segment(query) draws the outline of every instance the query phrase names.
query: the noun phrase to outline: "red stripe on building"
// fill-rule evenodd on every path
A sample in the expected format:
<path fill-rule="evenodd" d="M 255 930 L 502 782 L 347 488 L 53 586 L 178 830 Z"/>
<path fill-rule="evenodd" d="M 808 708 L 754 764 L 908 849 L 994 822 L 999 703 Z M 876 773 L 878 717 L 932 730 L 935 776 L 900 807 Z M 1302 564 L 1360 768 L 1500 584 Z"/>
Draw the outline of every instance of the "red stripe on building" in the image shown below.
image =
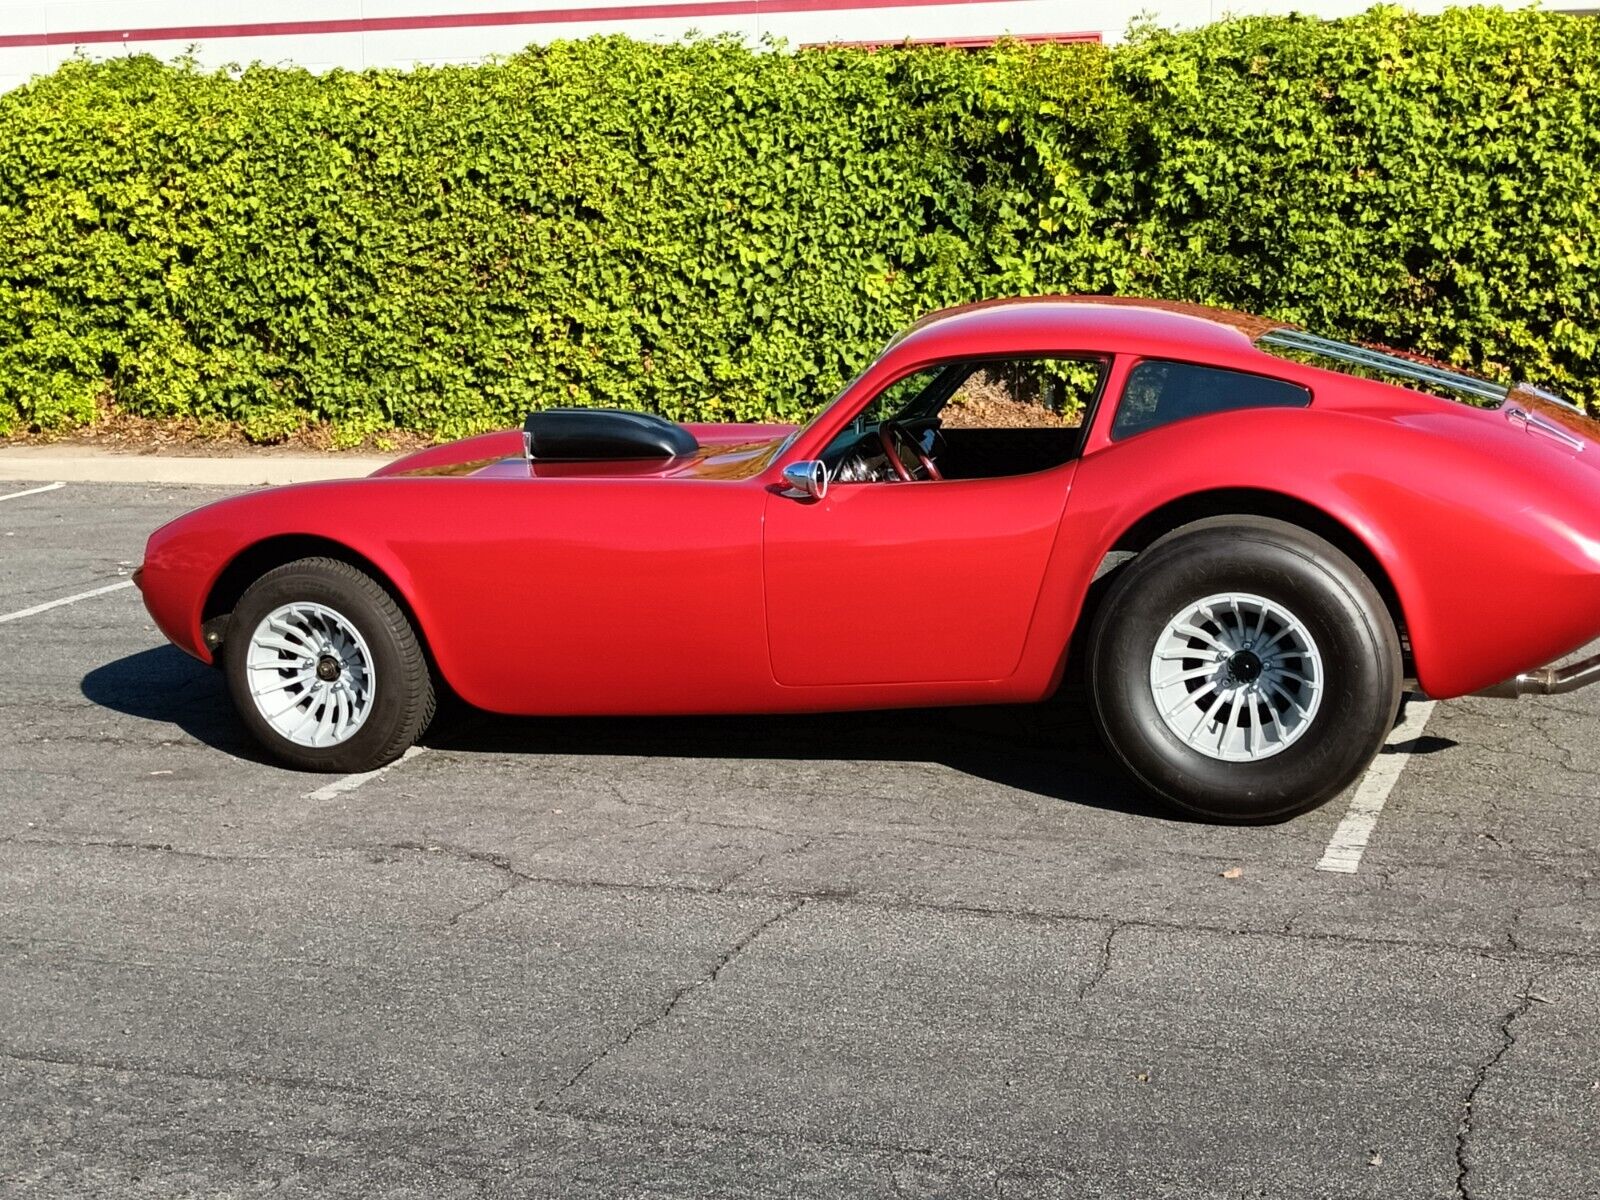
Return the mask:
<path fill-rule="evenodd" d="M 698 17 L 965 5 L 985 0 L 691 0 L 685 3 L 656 3 L 498 12 L 161 27 L 124 30 L 113 29 L 0 35 L 0 48 L 164 41 L 195 42 L 228 38 L 296 36 L 477 27 L 632 21 L 668 18 Z"/>
<path fill-rule="evenodd" d="M 1100 43 L 1103 39 L 1100 32 L 1004 34 L 988 36 L 964 36 L 941 38 L 904 38 L 892 40 L 851 40 L 802 44 L 800 49 L 890 49 L 906 46 L 926 46 L 968 49 L 981 49 L 991 47 L 1002 41 L 1032 44 L 1055 43 Z"/>

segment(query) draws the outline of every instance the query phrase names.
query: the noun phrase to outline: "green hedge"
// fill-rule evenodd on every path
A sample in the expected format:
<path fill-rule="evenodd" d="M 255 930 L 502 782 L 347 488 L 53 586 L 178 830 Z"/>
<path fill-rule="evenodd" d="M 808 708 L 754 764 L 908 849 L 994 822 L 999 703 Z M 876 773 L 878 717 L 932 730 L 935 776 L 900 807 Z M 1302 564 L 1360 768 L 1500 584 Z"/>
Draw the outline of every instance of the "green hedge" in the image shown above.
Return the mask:
<path fill-rule="evenodd" d="M 756 52 L 721 39 L 658 47 L 614 37 L 533 49 L 489 66 L 322 74 L 267 68 L 212 74 L 140 57 L 66 67 L 0 99 L 0 431 L 82 425 L 109 403 L 136 414 L 236 421 L 261 440 L 322 420 L 349 439 L 390 425 L 452 435 L 515 421 L 527 408 L 562 403 L 640 406 L 680 419 L 799 418 L 811 413 L 905 321 L 932 307 L 997 294 L 1066 290 L 1179 297 L 1277 314 L 1325 331 L 1390 342 L 1598 399 L 1596 234 L 1600 224 L 1600 24 L 1556 15 L 1471 8 L 1428 19 L 1380 8 L 1352 20 L 1249 19 L 1182 34 L 1144 32 L 1123 46 L 1006 46 L 978 54 L 939 50 Z"/>

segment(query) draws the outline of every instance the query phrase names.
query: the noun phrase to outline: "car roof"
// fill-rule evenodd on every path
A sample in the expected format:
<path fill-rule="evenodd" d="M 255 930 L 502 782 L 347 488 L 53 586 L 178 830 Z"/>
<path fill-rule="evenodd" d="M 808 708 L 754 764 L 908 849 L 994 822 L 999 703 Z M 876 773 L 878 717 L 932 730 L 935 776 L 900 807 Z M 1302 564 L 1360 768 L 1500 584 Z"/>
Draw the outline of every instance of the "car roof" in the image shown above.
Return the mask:
<path fill-rule="evenodd" d="M 1191 303 L 1138 298 L 1061 295 L 990 300 L 937 311 L 915 322 L 892 344 L 900 348 L 937 353 L 972 353 L 987 345 L 1002 353 L 1029 347 L 1041 351 L 1056 348 L 1098 349 L 1167 354 L 1182 352 L 1234 356 L 1254 349 L 1254 340 L 1265 332 L 1288 327 L 1286 323 L 1240 312 Z"/>

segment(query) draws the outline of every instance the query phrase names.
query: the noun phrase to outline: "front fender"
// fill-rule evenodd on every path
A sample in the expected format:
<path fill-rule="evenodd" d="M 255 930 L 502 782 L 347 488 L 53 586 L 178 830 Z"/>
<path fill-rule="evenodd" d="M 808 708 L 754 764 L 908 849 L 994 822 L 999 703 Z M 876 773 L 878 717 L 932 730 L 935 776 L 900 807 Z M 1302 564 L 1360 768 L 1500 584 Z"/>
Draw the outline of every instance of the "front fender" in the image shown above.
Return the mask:
<path fill-rule="evenodd" d="M 206 603 L 226 571 L 250 551 L 275 540 L 291 539 L 304 543 L 309 554 L 321 546 L 365 562 L 387 580 L 426 631 L 430 618 L 425 596 L 419 595 L 397 536 L 408 525 L 395 514 L 448 502 L 447 480 L 400 480 L 391 481 L 352 480 L 294 485 L 227 498 L 187 513 L 155 531 L 148 540 L 139 582 L 146 606 L 161 632 L 182 650 L 209 664 L 215 660 L 202 629 Z M 406 494 L 421 488 L 433 489 L 428 496 Z"/>
<path fill-rule="evenodd" d="M 230 564 L 240 563 L 239 582 L 274 560 L 239 557 L 275 539 L 292 539 L 287 557 L 338 551 L 383 576 L 408 608 L 437 668 L 454 693 L 476 707 L 509 714 L 609 712 L 626 703 L 636 711 L 732 711 L 760 702 L 771 687 L 762 602 L 760 540 L 765 491 L 756 483 L 668 483 L 646 478 L 538 481 L 512 475 L 401 475 L 282 488 L 229 499 L 188 515 L 152 536 L 144 576 L 147 602 L 165 633 L 189 652 L 208 660 L 201 627 L 207 597 Z"/>

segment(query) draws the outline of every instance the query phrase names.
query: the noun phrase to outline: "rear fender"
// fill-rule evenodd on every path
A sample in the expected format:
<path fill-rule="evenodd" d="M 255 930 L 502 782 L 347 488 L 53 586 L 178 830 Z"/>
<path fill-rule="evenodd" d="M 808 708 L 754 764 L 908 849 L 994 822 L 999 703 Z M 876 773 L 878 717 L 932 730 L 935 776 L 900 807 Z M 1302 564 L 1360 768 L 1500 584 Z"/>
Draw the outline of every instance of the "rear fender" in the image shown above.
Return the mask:
<path fill-rule="evenodd" d="M 1448 412 L 1410 420 L 1375 420 L 1358 412 L 1305 410 L 1237 412 L 1173 424 L 1104 448 L 1085 457 L 1067 509 L 1059 576 L 1050 583 L 1065 611 L 1078 612 L 1088 599 L 1096 571 L 1153 513 L 1197 511 L 1218 494 L 1257 495 L 1274 498 L 1258 515 L 1279 516 L 1271 504 L 1303 506 L 1348 532 L 1387 578 L 1410 640 L 1419 686 L 1439 699 L 1468 693 L 1558 657 L 1600 633 L 1600 493 L 1592 470 L 1532 443 L 1505 451 L 1457 435 L 1471 423 L 1450 423 Z M 1531 597 L 1539 600 L 1538 620 L 1507 622 L 1499 614 L 1527 612 Z"/>

